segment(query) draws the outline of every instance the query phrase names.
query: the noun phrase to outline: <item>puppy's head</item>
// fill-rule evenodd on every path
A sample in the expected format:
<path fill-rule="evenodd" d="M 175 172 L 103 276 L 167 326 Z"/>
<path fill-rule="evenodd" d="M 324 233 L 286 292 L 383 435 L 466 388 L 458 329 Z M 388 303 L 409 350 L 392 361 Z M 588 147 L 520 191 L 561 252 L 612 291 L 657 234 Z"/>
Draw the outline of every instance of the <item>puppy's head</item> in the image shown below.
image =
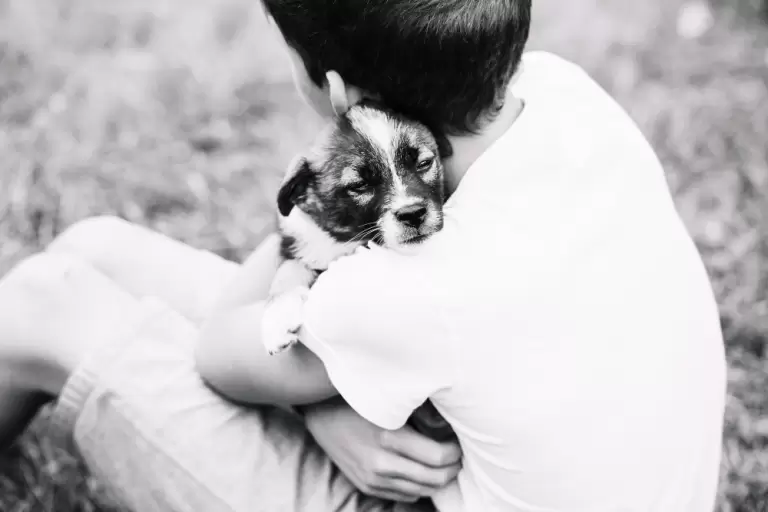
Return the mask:
<path fill-rule="evenodd" d="M 438 141 L 426 127 L 419 123 L 404 118 L 375 103 L 366 102 L 352 107 L 321 135 L 311 156 L 297 161 L 278 194 L 278 205 L 281 215 L 288 216 L 296 207 L 309 216 L 322 229 L 339 242 L 371 241 L 393 248 L 419 243 L 441 229 L 443 225 L 442 203 L 444 199 L 443 168 Z"/>

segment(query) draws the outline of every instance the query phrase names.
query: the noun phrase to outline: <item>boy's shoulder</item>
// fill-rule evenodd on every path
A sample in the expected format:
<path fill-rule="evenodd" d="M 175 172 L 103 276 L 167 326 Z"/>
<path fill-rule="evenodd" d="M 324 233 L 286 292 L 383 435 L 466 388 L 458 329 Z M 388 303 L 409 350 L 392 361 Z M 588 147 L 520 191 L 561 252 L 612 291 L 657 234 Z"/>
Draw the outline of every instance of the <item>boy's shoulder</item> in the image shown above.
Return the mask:
<path fill-rule="evenodd" d="M 523 54 L 518 72 L 513 79 L 513 88 L 516 82 L 533 82 L 550 80 L 555 78 L 559 81 L 577 81 L 592 80 L 588 72 L 580 65 L 564 57 L 548 51 L 542 50 L 531 50 Z"/>
<path fill-rule="evenodd" d="M 548 141 L 578 148 L 578 153 L 583 154 L 589 150 L 603 150 L 612 143 L 617 142 L 626 149 L 628 144 L 633 150 L 647 152 L 647 141 L 626 109 L 582 66 L 556 54 L 546 51 L 529 51 L 524 54 L 520 69 L 511 85 L 513 93 L 524 101 L 529 108 L 527 123 L 529 128 L 538 128 L 538 137 L 546 133 Z"/>
<path fill-rule="evenodd" d="M 544 50 L 530 50 L 523 53 L 522 60 L 523 63 L 554 67 L 583 73 L 584 69 L 574 62 L 560 55 Z"/>

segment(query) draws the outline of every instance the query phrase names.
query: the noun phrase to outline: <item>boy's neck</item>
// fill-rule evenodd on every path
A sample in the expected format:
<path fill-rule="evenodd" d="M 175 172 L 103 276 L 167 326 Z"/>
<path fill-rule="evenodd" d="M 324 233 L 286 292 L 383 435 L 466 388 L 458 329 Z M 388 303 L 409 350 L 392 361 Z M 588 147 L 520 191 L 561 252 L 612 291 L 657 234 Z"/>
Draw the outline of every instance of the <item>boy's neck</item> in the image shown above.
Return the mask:
<path fill-rule="evenodd" d="M 453 193 L 469 169 L 480 156 L 502 136 L 506 133 L 519 116 L 524 107 L 523 101 L 512 94 L 510 87 L 506 97 L 504 107 L 495 119 L 485 126 L 479 134 L 456 136 L 449 136 L 448 138 L 453 147 L 453 156 L 445 162 L 445 175 L 447 192 Z"/>

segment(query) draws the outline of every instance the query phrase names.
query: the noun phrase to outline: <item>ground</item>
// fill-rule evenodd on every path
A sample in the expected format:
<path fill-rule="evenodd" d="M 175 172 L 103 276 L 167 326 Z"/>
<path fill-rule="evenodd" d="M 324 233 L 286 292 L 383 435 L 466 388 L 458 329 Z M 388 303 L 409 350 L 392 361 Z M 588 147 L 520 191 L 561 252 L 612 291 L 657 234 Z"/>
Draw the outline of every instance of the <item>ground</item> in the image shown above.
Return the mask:
<path fill-rule="evenodd" d="M 311 137 L 318 124 L 295 98 L 287 70 L 265 27 L 256 0 L 0 0 L 0 274 L 24 256 L 42 248 L 60 229 L 88 215 L 113 212 L 234 260 L 243 257 L 271 227 L 272 200 L 285 164 Z M 567 0 L 535 0 L 535 18 L 531 47 L 553 51 L 582 65 L 627 109 L 660 154 L 681 213 L 706 260 L 720 304 L 728 344 L 729 396 L 718 512 L 768 511 L 768 365 L 764 348 L 768 329 L 767 303 L 768 205 L 764 196 L 768 171 L 768 27 L 760 0 L 713 0 L 708 4 L 671 0 Z M 0 459 L 0 511 L 110 511 L 100 487 L 65 448 L 50 438 L 41 417 L 12 454 Z"/>

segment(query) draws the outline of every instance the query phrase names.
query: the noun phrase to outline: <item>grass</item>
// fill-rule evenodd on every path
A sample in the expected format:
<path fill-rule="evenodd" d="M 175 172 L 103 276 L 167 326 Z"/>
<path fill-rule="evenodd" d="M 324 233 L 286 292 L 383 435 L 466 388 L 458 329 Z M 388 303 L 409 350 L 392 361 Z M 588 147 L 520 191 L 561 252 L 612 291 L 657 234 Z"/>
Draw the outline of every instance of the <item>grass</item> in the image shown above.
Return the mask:
<path fill-rule="evenodd" d="M 0 272 L 43 246 L 64 227 L 81 218 L 98 213 L 114 213 L 235 260 L 251 250 L 271 227 L 271 201 L 286 162 L 309 140 L 318 124 L 295 98 L 288 71 L 267 31 L 256 0 L 0 0 Z M 550 49 L 584 66 L 632 114 L 665 163 L 678 206 L 706 259 L 720 303 L 728 345 L 730 387 L 718 512 L 768 511 L 768 363 L 766 359 L 768 268 L 768 204 L 764 195 L 768 185 L 768 29 L 756 0 L 711 0 L 714 24 L 698 39 L 679 38 L 675 25 L 683 0 L 633 2 L 626 0 L 536 0 L 532 47 Z M 7 458 L 0 460 L 0 511 L 110 511 L 109 499 L 73 455 L 47 435 L 42 417 Z"/>

